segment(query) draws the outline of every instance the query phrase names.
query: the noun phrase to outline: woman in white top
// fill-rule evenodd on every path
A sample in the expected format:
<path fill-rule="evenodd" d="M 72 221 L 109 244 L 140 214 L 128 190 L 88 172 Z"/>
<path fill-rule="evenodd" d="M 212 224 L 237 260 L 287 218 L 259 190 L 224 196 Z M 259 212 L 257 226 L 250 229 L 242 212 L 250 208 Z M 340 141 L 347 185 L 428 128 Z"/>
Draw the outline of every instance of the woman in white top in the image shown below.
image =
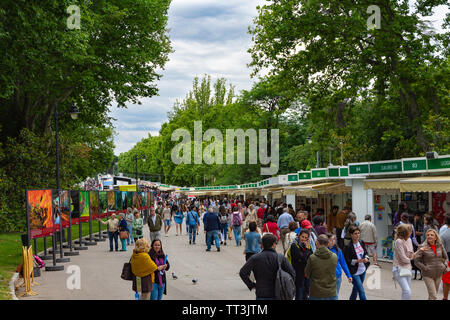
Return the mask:
<path fill-rule="evenodd" d="M 397 227 L 396 232 L 394 247 L 393 270 L 393 279 L 398 282 L 402 290 L 402 300 L 411 300 L 411 279 L 412 275 L 411 271 L 412 267 L 411 262 L 414 258 L 414 252 L 412 242 L 410 237 L 412 233 L 412 227 L 408 224 L 402 224 Z"/>
<path fill-rule="evenodd" d="M 249 227 L 250 222 L 257 222 L 257 216 L 256 211 L 253 204 L 250 204 L 249 207 L 247 216 L 245 218 L 246 226 L 246 230 L 250 228 Z"/>

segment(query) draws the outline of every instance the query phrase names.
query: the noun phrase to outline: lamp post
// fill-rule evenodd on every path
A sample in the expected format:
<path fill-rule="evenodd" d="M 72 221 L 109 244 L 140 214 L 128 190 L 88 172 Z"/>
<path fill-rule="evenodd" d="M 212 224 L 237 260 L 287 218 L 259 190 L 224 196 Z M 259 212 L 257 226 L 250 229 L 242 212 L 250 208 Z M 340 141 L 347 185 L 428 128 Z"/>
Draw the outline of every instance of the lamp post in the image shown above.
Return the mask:
<path fill-rule="evenodd" d="M 55 221 L 53 221 L 52 249 L 53 261 L 53 266 L 46 266 L 45 269 L 47 271 L 60 271 L 64 270 L 64 266 L 60 265 L 56 265 L 56 262 L 69 262 L 71 258 L 63 258 L 62 245 L 63 237 L 63 233 L 61 213 L 59 217 L 60 241 L 60 258 L 56 260 L 56 250 L 55 227 Z M 58 109 L 58 105 L 56 102 L 55 105 L 54 113 L 55 119 L 55 131 L 56 153 L 56 171 L 57 193 L 60 201 L 60 186 L 59 163 L 59 151 L 58 128 L 58 115 L 59 117 Z M 79 111 L 73 102 L 69 111 L 68 112 L 73 120 L 77 119 Z M 52 219 L 54 219 L 54 214 L 52 214 Z M 60 114 L 63 115 L 64 113 Z"/>
<path fill-rule="evenodd" d="M 316 154 L 316 168 L 320 167 L 319 166 L 319 151 L 317 151 Z M 312 145 L 312 141 L 311 136 L 308 136 L 306 139 L 310 145 L 311 143 Z"/>

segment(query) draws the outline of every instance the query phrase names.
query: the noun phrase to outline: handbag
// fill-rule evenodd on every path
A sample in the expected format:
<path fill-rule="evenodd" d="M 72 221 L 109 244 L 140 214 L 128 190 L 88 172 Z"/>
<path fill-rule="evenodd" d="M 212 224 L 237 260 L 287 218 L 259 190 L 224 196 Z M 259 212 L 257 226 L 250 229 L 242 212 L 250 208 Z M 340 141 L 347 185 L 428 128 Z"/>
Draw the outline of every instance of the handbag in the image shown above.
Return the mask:
<path fill-rule="evenodd" d="M 406 276 L 412 277 L 412 272 L 408 268 L 404 268 L 400 267 L 398 268 L 399 274 L 400 277 L 406 277 L 404 276 L 408 277 Z"/>
<path fill-rule="evenodd" d="M 142 230 L 137 229 L 136 231 L 136 235 L 141 236 L 142 234 Z"/>
<path fill-rule="evenodd" d="M 131 281 L 133 280 L 133 276 L 131 268 L 131 258 L 129 263 L 124 263 L 121 275 L 121 278 L 124 280 Z"/>
<path fill-rule="evenodd" d="M 126 239 L 130 236 L 129 235 L 128 231 L 120 231 L 119 237 L 121 238 L 119 239 Z"/>
<path fill-rule="evenodd" d="M 267 230 L 267 232 L 264 232 L 263 230 L 263 236 L 267 234 L 271 234 L 273 233 L 269 232 L 267 224 L 265 226 Z"/>

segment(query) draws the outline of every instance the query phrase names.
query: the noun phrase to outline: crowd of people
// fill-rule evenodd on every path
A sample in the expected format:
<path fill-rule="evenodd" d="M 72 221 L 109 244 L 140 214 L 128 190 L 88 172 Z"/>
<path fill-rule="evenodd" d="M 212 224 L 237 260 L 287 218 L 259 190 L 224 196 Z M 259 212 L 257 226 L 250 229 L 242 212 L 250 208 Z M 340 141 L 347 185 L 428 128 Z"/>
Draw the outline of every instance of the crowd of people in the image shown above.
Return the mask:
<path fill-rule="evenodd" d="M 155 206 L 150 208 L 150 213 L 146 222 L 149 228 L 150 240 L 143 238 L 143 221 L 137 210 L 130 208 L 126 214 L 114 215 L 107 221 L 110 244 L 110 251 L 117 250 L 119 237 L 124 251 L 127 245 L 134 245 L 131 263 L 133 272 L 136 278 L 133 282 L 133 290 L 140 293 L 140 299 L 161 299 L 166 292 L 166 272 L 170 266 L 162 248 L 162 239 L 169 236 L 169 231 L 175 223 L 176 236 L 187 234 L 186 241 L 191 245 L 197 245 L 202 226 L 207 253 L 214 247 L 219 253 L 222 246 L 233 245 L 237 247 L 245 245 L 245 263 L 240 271 L 240 277 L 250 290 L 256 289 L 256 299 L 275 299 L 275 282 L 279 266 L 292 276 L 295 287 L 295 300 L 338 300 L 343 274 L 353 288 L 348 300 L 367 300 L 363 282 L 372 259 L 374 266 L 379 267 L 377 252 L 377 232 L 370 215 L 366 215 L 364 221 L 360 223 L 351 208 L 334 206 L 328 215 L 320 208 L 312 215 L 308 206 L 302 205 L 296 213 L 291 206 L 285 203 L 272 206 L 266 199 L 241 201 L 237 199 L 180 199 L 165 193 L 157 193 Z M 418 217 L 405 211 L 400 213 L 395 229 L 394 256 L 392 270 L 393 278 L 402 290 L 402 299 L 411 299 L 411 286 L 412 270 L 419 270 L 429 294 L 429 299 L 436 299 L 441 281 L 444 289 L 444 301 L 448 298 L 450 271 L 448 259 L 450 248 L 450 216 L 446 215 L 446 223 L 438 231 L 433 220 L 426 216 L 424 225 L 420 226 Z M 399 211 L 405 207 L 401 204 Z"/>

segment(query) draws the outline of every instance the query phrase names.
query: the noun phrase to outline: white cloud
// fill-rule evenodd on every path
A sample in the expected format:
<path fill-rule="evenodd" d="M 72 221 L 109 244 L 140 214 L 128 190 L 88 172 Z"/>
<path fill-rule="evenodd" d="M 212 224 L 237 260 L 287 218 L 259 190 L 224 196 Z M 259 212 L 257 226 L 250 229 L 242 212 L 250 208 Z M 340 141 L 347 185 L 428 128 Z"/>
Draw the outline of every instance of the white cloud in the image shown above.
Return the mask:
<path fill-rule="evenodd" d="M 234 84 L 237 92 L 244 89 L 250 89 L 254 81 L 250 76 L 251 70 L 246 67 L 250 60 L 250 55 L 246 52 L 251 45 L 251 36 L 247 33 L 248 27 L 257 13 L 255 6 L 263 4 L 265 0 L 174 0 L 169 11 L 169 35 L 175 52 L 171 54 L 164 70 L 160 71 L 164 77 L 156 84 L 159 90 L 159 96 L 141 99 L 142 105 L 129 104 L 126 109 L 112 108 L 111 116 L 117 119 L 114 123 L 118 134 L 115 138 L 115 155 L 127 151 L 148 134 L 157 135 L 161 126 L 167 119 L 167 112 L 171 110 L 176 99 L 183 99 L 192 87 L 193 77 L 201 77 L 205 74 L 211 75 L 212 81 L 220 77 L 226 78 L 228 83 Z"/>

